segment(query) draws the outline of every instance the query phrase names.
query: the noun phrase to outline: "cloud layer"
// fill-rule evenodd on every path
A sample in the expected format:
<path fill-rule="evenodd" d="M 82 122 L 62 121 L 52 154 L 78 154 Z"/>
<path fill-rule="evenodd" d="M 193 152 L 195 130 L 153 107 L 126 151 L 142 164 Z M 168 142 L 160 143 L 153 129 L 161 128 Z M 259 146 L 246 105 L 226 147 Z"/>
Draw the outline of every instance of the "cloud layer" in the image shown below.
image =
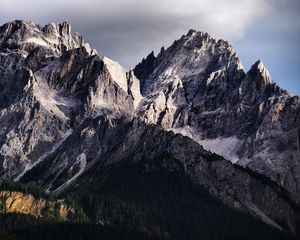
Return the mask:
<path fill-rule="evenodd" d="M 167 46 L 191 29 L 195 29 L 206 32 L 216 38 L 223 38 L 243 47 L 238 51 L 245 52 L 250 49 L 246 38 L 259 41 L 259 38 L 252 38 L 246 35 L 252 30 L 260 28 L 262 20 L 272 19 L 272 14 L 281 9 L 286 9 L 286 13 L 281 15 L 284 29 L 288 26 L 294 31 L 295 27 L 290 24 L 291 19 L 289 10 L 295 11 L 295 7 L 299 7 L 298 0 L 171 0 L 53 0 L 49 1 L 35 0 L 0 0 L 0 6 L 1 12 L 0 23 L 2 23 L 16 19 L 32 20 L 36 23 L 45 24 L 51 22 L 69 21 L 72 25 L 74 31 L 81 33 L 90 44 L 101 54 L 117 60 L 126 66 L 133 65 L 137 63 L 152 50 L 156 51 L 163 46 Z M 270 34 L 277 33 L 278 27 L 269 23 L 266 27 Z M 255 36 L 259 34 L 254 31 Z M 289 24 L 284 24 L 286 20 Z M 293 16 L 298 14 L 294 12 Z"/>
<path fill-rule="evenodd" d="M 63 1 L 59 0 L 46 1 L 36 0 L 27 1 L 9 0 L 1 0 L 0 8 L 2 13 L 2 22 L 11 20 L 15 18 L 31 20 L 35 22 L 44 24 L 53 21 L 61 21 L 66 20 L 72 23 L 73 29 L 85 35 L 92 44 L 95 47 L 101 52 L 119 60 L 126 65 L 135 63 L 139 61 L 141 57 L 153 49 L 158 49 L 163 45 L 169 44 L 191 28 L 208 32 L 218 38 L 224 38 L 230 40 L 243 37 L 247 29 L 260 17 L 268 12 L 270 7 L 266 0 L 189 0 L 182 1 L 176 0 L 169 1 L 163 0 L 123 0 L 119 1 L 105 0 L 67 0 Z"/>

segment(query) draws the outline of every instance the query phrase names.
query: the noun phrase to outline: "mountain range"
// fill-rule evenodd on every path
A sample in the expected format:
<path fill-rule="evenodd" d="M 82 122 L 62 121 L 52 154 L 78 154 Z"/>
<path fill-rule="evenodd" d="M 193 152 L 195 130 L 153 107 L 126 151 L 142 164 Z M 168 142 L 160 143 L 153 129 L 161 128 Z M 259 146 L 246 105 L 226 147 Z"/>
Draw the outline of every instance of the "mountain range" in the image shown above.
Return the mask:
<path fill-rule="evenodd" d="M 69 23 L 53 23 L 43 26 L 30 22 L 15 20 L 0 26 L 0 181 L 4 183 L 12 180 L 33 187 L 39 187 L 61 199 L 74 198 L 80 209 L 89 223 L 140 231 L 151 236 L 166 239 L 199 239 L 200 235 L 207 239 L 280 239 L 296 237 L 299 233 L 300 179 L 300 97 L 291 95 L 276 84 L 260 59 L 246 72 L 234 49 L 227 41 L 214 39 L 206 33 L 191 30 L 167 48 L 163 47 L 157 55 L 152 52 L 132 69 L 126 69 L 117 62 L 106 57 L 102 57 L 77 33 L 73 34 Z M 222 218 L 227 219 L 224 230 L 221 226 Z M 113 213 L 109 210 L 121 207 L 120 212 Z M 246 235 L 255 229 L 258 235 Z M 231 217 L 239 220 L 231 222 Z"/>

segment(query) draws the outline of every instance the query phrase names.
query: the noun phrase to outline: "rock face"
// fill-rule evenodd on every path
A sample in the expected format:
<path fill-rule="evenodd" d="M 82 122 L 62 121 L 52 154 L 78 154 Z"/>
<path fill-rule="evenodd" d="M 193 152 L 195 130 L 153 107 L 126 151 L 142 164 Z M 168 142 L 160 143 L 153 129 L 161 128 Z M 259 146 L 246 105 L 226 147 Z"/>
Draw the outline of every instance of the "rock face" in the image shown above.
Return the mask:
<path fill-rule="evenodd" d="M 20 192 L 12 191 L 0 191 L 0 200 L 1 210 L 7 213 L 14 213 L 29 214 L 36 217 L 49 217 L 48 214 L 55 214 L 59 215 L 63 219 L 71 219 L 75 213 L 73 209 L 69 206 L 62 202 L 51 202 L 43 198 L 37 198 L 30 194 L 25 194 Z"/>
<path fill-rule="evenodd" d="M 292 96 L 280 88 L 273 82 L 269 73 L 261 61 L 257 61 L 246 74 L 241 63 L 232 47 L 225 41 L 212 39 L 209 35 L 191 30 L 188 34 L 176 41 L 166 50 L 162 49 L 156 58 L 152 53 L 134 68 L 134 72 L 141 82 L 141 91 L 144 97 L 136 113 L 144 122 L 157 124 L 163 127 L 190 137 L 202 145 L 206 149 L 223 156 L 227 159 L 242 166 L 246 166 L 271 178 L 289 191 L 293 199 L 300 203 L 300 173 L 299 131 L 300 123 L 300 97 Z"/>
<path fill-rule="evenodd" d="M 47 153 L 55 150 L 72 131 L 72 128 L 89 116 L 95 116 L 103 114 L 122 115 L 130 115 L 134 110 L 134 102 L 133 95 L 124 90 L 113 78 L 106 66 L 93 49 L 88 46 L 79 34 L 71 35 L 71 28 L 68 23 L 58 24 L 50 24 L 43 27 L 29 22 L 16 21 L 3 25 L 0 29 L 0 61 L 1 65 L 0 74 L 0 129 L 0 169 L 3 178 L 14 178 L 19 179 L 27 169 L 31 168 L 47 157 Z"/>
<path fill-rule="evenodd" d="M 256 62 L 249 72 L 245 73 L 239 59 L 230 45 L 222 40 L 216 41 L 206 34 L 191 31 L 167 49 L 162 49 L 156 58 L 152 53 L 132 70 L 127 71 L 118 63 L 106 57 L 102 58 L 87 44 L 79 34 L 72 34 L 69 23 L 47 25 L 43 27 L 30 22 L 14 21 L 0 27 L 0 169 L 1 179 L 13 179 L 38 185 L 59 194 L 85 181 L 93 181 L 93 176 L 104 168 L 121 161 L 138 161 L 158 158 L 163 160 L 167 153 L 178 164 L 184 173 L 189 175 L 195 183 L 203 186 L 213 195 L 230 206 L 252 214 L 275 227 L 284 228 L 276 220 L 282 220 L 294 233 L 298 220 L 299 194 L 300 102 L 299 97 L 293 97 L 275 85 L 261 61 Z"/>

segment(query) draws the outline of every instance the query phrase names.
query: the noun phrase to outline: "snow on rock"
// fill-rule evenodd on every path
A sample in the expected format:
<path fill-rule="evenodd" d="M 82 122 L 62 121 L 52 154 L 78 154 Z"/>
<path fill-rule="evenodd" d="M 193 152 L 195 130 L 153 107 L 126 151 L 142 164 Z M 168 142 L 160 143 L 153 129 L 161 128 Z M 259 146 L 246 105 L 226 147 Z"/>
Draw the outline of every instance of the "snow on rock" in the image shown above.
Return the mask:
<path fill-rule="evenodd" d="M 97 50 L 93 49 L 90 45 L 89 43 L 85 43 L 83 44 L 87 52 L 91 55 L 97 55 L 98 54 Z"/>
<path fill-rule="evenodd" d="M 76 106 L 76 101 L 69 98 L 64 97 L 60 96 L 56 90 L 50 88 L 46 82 L 41 78 L 40 78 L 36 76 L 34 77 L 32 90 L 33 88 L 33 94 L 36 99 L 45 109 L 58 117 L 62 119 L 67 120 L 69 119 L 66 115 L 61 109 L 60 106 L 64 106 L 64 107 L 68 108 Z"/>
<path fill-rule="evenodd" d="M 201 145 L 204 149 L 212 152 L 224 157 L 225 158 L 233 163 L 237 163 L 240 159 L 237 155 L 237 153 L 242 147 L 245 141 L 244 139 L 239 139 L 235 136 L 233 136 L 226 138 L 220 137 L 213 139 L 203 139 L 199 138 L 199 136 L 196 131 L 194 131 L 191 127 L 187 126 L 186 127 L 173 129 L 169 129 L 176 133 L 179 133 L 185 136 L 189 137 Z"/>
<path fill-rule="evenodd" d="M 204 149 L 208 150 L 224 157 L 233 163 L 237 163 L 239 161 L 239 157 L 237 155 L 238 150 L 243 146 L 244 140 L 241 140 L 234 136 L 226 138 L 224 138 L 220 137 L 215 139 L 209 139 L 197 140 L 198 143 L 203 146 Z"/>
<path fill-rule="evenodd" d="M 23 43 L 32 43 L 34 44 L 43 46 L 47 47 L 48 45 L 43 39 L 39 38 L 30 38 L 26 39 Z"/>

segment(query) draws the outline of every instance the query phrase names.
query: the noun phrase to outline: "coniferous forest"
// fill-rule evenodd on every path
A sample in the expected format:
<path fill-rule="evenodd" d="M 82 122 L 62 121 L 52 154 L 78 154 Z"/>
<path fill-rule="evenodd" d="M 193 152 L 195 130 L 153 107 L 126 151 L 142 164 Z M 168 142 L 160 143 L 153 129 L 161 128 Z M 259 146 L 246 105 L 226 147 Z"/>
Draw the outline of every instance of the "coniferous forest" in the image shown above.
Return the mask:
<path fill-rule="evenodd" d="M 81 179 L 80 185 L 74 186 L 62 195 L 56 196 L 47 193 L 42 189 L 19 183 L 9 182 L 2 184 L 1 190 L 18 191 L 51 201 L 63 201 L 74 209 L 76 213 L 71 219 L 64 220 L 57 214 L 56 216 L 39 218 L 28 214 L 9 213 L 2 211 L 0 217 L 1 239 L 18 239 L 22 240 L 49 239 L 133 239 L 196 239 L 270 239 L 275 240 L 292 238 L 287 233 L 278 230 L 245 213 L 229 208 L 213 197 L 202 187 L 193 183 L 191 179 L 180 170 L 180 166 L 176 166 L 171 170 L 166 168 L 161 164 L 169 160 L 165 157 L 164 161 L 158 161 L 133 163 L 129 161 L 122 162 L 101 170 L 101 174 L 91 175 L 87 172 Z"/>

